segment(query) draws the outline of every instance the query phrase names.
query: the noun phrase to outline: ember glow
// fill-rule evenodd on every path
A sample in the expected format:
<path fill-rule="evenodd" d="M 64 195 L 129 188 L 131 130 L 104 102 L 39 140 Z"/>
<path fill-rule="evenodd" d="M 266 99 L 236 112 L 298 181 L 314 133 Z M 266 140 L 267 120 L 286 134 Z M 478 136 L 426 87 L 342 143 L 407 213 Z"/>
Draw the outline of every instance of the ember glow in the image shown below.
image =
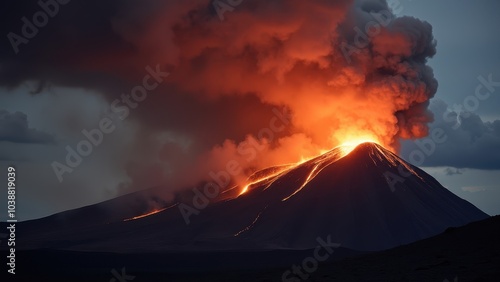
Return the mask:
<path fill-rule="evenodd" d="M 260 171 L 258 177 L 252 175 L 252 181 L 250 181 L 244 186 L 239 195 L 241 195 L 249 191 L 249 188 L 254 185 L 265 186 L 264 190 L 274 183 L 276 179 L 303 164 L 309 162 L 312 167 L 307 177 L 303 181 L 301 185 L 294 192 L 281 200 L 285 201 L 292 197 L 299 192 L 327 166 L 346 156 L 362 143 L 375 143 L 381 146 L 376 140 L 365 137 L 366 138 L 352 139 L 351 141 L 345 142 L 332 150 L 324 151 L 319 155 L 308 159 L 304 159 L 294 164 L 289 165 L 280 170 L 275 170 L 269 173 L 267 173 Z M 396 159 L 392 156 L 385 156 L 389 159 Z M 385 155 L 381 150 L 380 153 Z"/>
<path fill-rule="evenodd" d="M 282 175 L 289 171 L 293 168 L 302 163 L 302 161 L 295 164 L 282 166 L 280 169 L 277 169 L 271 172 L 266 173 L 262 173 L 262 174 L 258 176 L 253 175 L 248 179 L 252 179 L 249 183 L 245 185 L 239 195 L 241 195 L 247 192 L 249 188 L 253 185 L 260 184 L 267 184 L 265 188 L 263 189 L 266 189 L 278 178 Z"/>
<path fill-rule="evenodd" d="M 158 13 L 137 25 L 135 12 L 131 11 L 131 19 L 125 13 L 113 22 L 113 26 L 124 40 L 142 52 L 137 59 L 144 58 L 171 74 L 159 86 L 155 100 L 137 110 L 134 116 L 148 123 L 154 131 L 151 136 L 169 133 L 169 142 L 159 141 L 155 138 L 141 138 L 140 145 L 151 157 L 134 156 L 144 169 L 129 169 L 134 183 L 144 185 L 140 179 L 153 179 L 148 173 L 154 173 L 154 181 L 177 187 L 189 187 L 201 181 L 210 181 L 209 172 L 227 171 L 226 164 L 236 162 L 243 173 L 235 177 L 238 184 L 253 171 L 287 163 L 306 162 L 326 151 L 343 145 L 345 155 L 358 144 L 364 141 L 374 142 L 394 152 L 398 151 L 401 139 L 413 139 L 427 136 L 432 115 L 427 109 L 429 101 L 437 91 L 437 82 L 427 62 L 437 51 L 431 24 L 411 17 L 396 17 L 385 1 L 366 0 L 354 1 L 317 1 L 280 0 L 275 1 L 256 1 L 238 6 L 227 20 L 221 21 L 207 7 L 210 1 L 158 1 Z M 260 181 L 271 182 L 274 178 L 272 174 L 243 183 L 242 194 Z M 164 44 L 152 44 L 162 37 Z M 159 155 L 160 163 L 150 161 Z M 184 114 L 187 108 L 193 115 Z M 130 25 L 140 28 L 129 30 Z M 152 152 L 153 148 L 160 148 L 158 152 Z"/>
<path fill-rule="evenodd" d="M 143 218 L 159 213 L 168 209 L 176 205 L 177 204 L 169 206 L 168 207 L 159 209 L 155 209 L 147 213 L 137 216 L 130 218 L 122 220 L 124 221 L 128 221 L 135 220 Z"/>
<path fill-rule="evenodd" d="M 249 230 L 256 224 L 261 215 L 267 208 L 267 205 L 257 216 L 250 225 L 241 230 L 232 236 L 234 236 L 236 237 Z"/>
<path fill-rule="evenodd" d="M 370 143 L 375 143 L 382 146 L 378 141 L 376 138 L 370 137 L 363 137 L 361 138 L 351 139 L 348 141 L 344 142 L 339 146 L 337 146 L 341 149 L 343 156 L 347 155 L 356 148 L 360 144 L 369 142 Z"/>
<path fill-rule="evenodd" d="M 225 131 L 223 144 L 214 144 L 209 152 L 199 158 L 200 177 L 205 178 L 208 170 L 223 171 L 229 161 L 236 160 L 247 172 L 287 163 L 304 163 L 327 151 L 342 145 L 344 156 L 362 142 L 374 142 L 397 154 L 401 139 L 424 138 L 428 133 L 427 124 L 432 121 L 432 115 L 427 109 L 428 103 L 437 91 L 437 83 L 427 62 L 436 52 L 436 43 L 432 35 L 432 27 L 427 23 L 411 17 L 396 17 L 384 1 L 273 1 L 272 12 L 268 1 L 258 1 L 249 6 L 243 5 L 233 12 L 230 21 L 195 21 L 177 26 L 175 33 L 179 56 L 178 67 L 170 79 L 179 91 L 194 93 L 202 99 L 235 99 L 249 95 L 257 98 L 263 108 L 238 103 L 238 110 L 244 117 L 220 119 L 225 125 L 217 128 L 237 128 L 243 130 L 237 135 Z M 366 35 L 366 44 L 359 46 L 360 37 L 358 32 L 379 19 L 379 30 Z M 273 174 L 246 182 L 240 192 L 244 193 L 261 181 L 272 182 Z M 284 115 L 270 117 L 263 121 L 256 119 L 274 113 L 270 106 L 290 112 L 289 121 L 283 122 Z M 178 173 L 192 176 L 192 165 L 186 173 Z M 218 62 L 213 64 L 200 64 L 200 62 Z M 288 13 L 279 13 L 283 9 Z"/>
<path fill-rule="evenodd" d="M 259 171 L 257 176 L 254 174 L 245 186 L 244 186 L 239 195 L 240 196 L 250 191 L 252 187 L 264 187 L 264 190 L 268 188 L 278 179 L 282 176 L 301 166 L 305 165 L 309 168 L 309 172 L 304 179 L 299 180 L 299 184 L 293 193 L 283 198 L 282 201 L 287 201 L 301 191 L 325 168 L 343 158 L 348 156 L 354 149 L 363 144 L 368 143 L 373 143 L 379 145 L 370 147 L 372 151 L 371 157 L 374 162 L 381 161 L 388 161 L 390 166 L 396 167 L 405 173 L 415 175 L 420 178 L 419 174 L 417 173 L 406 163 L 398 161 L 399 157 L 388 149 L 382 151 L 383 146 L 375 140 L 367 138 L 367 139 L 359 138 L 361 139 L 353 139 L 349 142 L 345 142 L 340 146 L 305 161 L 302 160 L 294 164 L 288 165 L 284 168 L 278 171 L 266 172 L 267 170 Z"/>
<path fill-rule="evenodd" d="M 162 211 L 166 209 L 165 207 L 164 209 L 162 209 L 154 210 L 145 214 L 138 216 L 137 216 L 123 220 L 123 221 L 127 221 L 134 220 L 142 218 L 153 215 Z"/>

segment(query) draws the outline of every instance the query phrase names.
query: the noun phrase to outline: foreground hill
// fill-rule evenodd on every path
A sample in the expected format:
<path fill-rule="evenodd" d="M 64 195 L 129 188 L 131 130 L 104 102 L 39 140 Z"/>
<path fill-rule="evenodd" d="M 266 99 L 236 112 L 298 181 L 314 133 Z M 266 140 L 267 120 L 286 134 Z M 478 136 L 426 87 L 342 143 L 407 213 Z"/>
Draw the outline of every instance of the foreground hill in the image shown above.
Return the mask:
<path fill-rule="evenodd" d="M 113 278 L 112 269 L 120 271 L 124 268 L 127 275 L 135 276 L 134 281 L 148 282 L 165 281 L 193 282 L 230 281 L 241 282 L 250 281 L 261 282 L 282 281 L 283 272 L 291 269 L 293 264 L 300 265 L 304 259 L 314 253 L 314 249 L 300 251 L 228 252 L 122 254 L 86 252 L 53 251 L 49 250 L 23 251 L 18 253 L 18 281 L 109 281 Z M 446 279 L 451 282 L 466 282 L 470 281 L 493 282 L 499 281 L 500 273 L 500 216 L 496 216 L 461 227 L 448 229 L 443 233 L 434 237 L 384 251 L 367 254 L 358 254 L 342 248 L 337 249 L 329 260 L 319 265 L 316 271 L 311 274 L 308 281 L 384 281 L 405 282 L 409 281 L 442 282 Z"/>

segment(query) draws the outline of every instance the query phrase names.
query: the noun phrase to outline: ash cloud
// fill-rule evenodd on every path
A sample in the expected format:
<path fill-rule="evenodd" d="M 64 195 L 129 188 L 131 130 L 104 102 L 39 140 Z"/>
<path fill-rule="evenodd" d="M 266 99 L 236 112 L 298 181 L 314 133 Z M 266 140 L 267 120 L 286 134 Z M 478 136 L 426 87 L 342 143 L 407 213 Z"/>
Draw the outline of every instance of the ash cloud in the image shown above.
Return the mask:
<path fill-rule="evenodd" d="M 384 145 L 398 151 L 400 138 L 419 138 L 427 135 L 432 116 L 427 109 L 429 99 L 435 94 L 437 87 L 431 68 L 425 62 L 437 52 L 430 24 L 411 17 L 393 17 L 385 1 L 303 1 L 299 0 L 245 1 L 220 21 L 209 0 L 172 1 L 92 1 L 73 1 L 61 8 L 58 14 L 27 44 L 21 45 L 18 56 L 11 52 L 8 40 L 4 40 L 0 57 L 0 85 L 12 88 L 27 80 L 64 86 L 81 87 L 97 90 L 111 102 L 141 82 L 145 65 L 159 65 L 172 75 L 131 114 L 140 126 L 134 150 L 123 152 L 127 157 L 124 164 L 133 182 L 139 185 L 145 179 L 169 182 L 173 177 L 194 179 L 206 176 L 209 170 L 222 169 L 229 159 L 241 160 L 243 171 L 298 160 L 331 148 L 351 137 L 373 135 Z M 2 33 L 20 32 L 22 16 L 30 17 L 37 9 L 36 1 L 26 1 L 23 5 L 10 1 L 2 11 L 6 24 L 0 28 Z M 293 118 L 283 131 L 277 132 L 272 140 L 256 136 L 260 130 L 269 126 L 275 108 L 293 112 Z M 253 140 L 263 148 L 255 159 L 245 162 L 236 148 Z M 366 36 L 366 46 L 356 46 L 357 29 L 366 32 L 367 24 L 379 21 L 379 31 Z M 342 47 L 346 43 L 357 48 L 347 59 Z M 168 134 L 168 140 L 156 137 Z"/>

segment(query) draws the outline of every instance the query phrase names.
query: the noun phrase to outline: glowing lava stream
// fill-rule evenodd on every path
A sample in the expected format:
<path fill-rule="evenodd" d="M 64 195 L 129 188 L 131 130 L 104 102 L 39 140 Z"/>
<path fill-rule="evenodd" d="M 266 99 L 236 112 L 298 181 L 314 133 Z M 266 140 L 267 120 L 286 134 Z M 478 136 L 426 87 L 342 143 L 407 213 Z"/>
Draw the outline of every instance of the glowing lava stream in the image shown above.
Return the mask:
<path fill-rule="evenodd" d="M 312 165 L 313 167 L 303 183 L 290 195 L 282 199 L 282 201 L 286 201 L 299 192 L 327 166 L 346 156 L 354 150 L 359 145 L 363 143 L 375 143 L 379 145 L 381 144 L 373 138 L 367 137 L 356 138 L 344 143 L 330 151 L 313 158 L 302 160 L 288 167 L 264 176 L 247 184 L 242 190 L 239 196 L 247 192 L 250 186 L 267 181 L 269 182 L 264 189 L 265 190 L 270 186 L 282 175 L 287 173 L 306 162 L 312 161 Z M 379 154 L 377 154 L 380 159 L 380 154 L 384 156 L 388 159 L 392 166 L 396 166 L 396 157 L 389 155 L 377 148 Z M 404 168 L 409 172 L 418 175 L 407 165 L 403 163 Z"/>
<path fill-rule="evenodd" d="M 248 226 L 241 230 L 235 234 L 234 233 L 234 237 L 239 236 L 240 234 L 249 230 L 253 227 L 260 217 L 263 212 L 267 209 L 267 205 L 263 210 L 259 212 L 259 213 L 252 223 Z"/>
<path fill-rule="evenodd" d="M 344 152 L 345 151 L 341 149 L 342 154 L 341 156 L 337 158 L 333 157 L 330 156 L 330 154 L 322 155 L 322 157 L 314 160 L 314 166 L 313 168 L 301 186 L 288 196 L 282 199 L 282 201 L 286 201 L 287 200 L 299 192 L 313 179 L 326 167 L 340 159 L 345 156 Z"/>
<path fill-rule="evenodd" d="M 292 168 L 297 166 L 295 165 L 291 166 L 293 167 L 287 167 L 277 171 L 273 173 L 271 173 L 256 180 L 249 183 L 250 184 L 245 185 L 239 195 L 241 195 L 247 192 L 249 187 L 255 184 L 263 182 L 267 180 L 271 180 L 270 182 L 264 190 L 268 188 L 274 181 L 276 179 L 284 173 L 289 171 Z"/>
<path fill-rule="evenodd" d="M 319 164 L 318 164 L 316 165 L 315 165 L 313 169 L 312 169 L 310 173 L 302 185 L 293 193 L 287 197 L 286 197 L 281 201 L 286 201 L 287 200 L 303 189 L 305 185 L 308 185 L 306 184 L 320 172 L 318 170 L 318 173 L 315 173 L 319 166 Z"/>
<path fill-rule="evenodd" d="M 156 209 L 152 211 L 142 215 L 137 216 L 130 218 L 122 220 L 124 221 L 129 221 L 138 219 L 153 215 L 168 209 L 177 205 L 178 204 L 173 204 L 175 205 L 172 205 L 162 209 Z"/>

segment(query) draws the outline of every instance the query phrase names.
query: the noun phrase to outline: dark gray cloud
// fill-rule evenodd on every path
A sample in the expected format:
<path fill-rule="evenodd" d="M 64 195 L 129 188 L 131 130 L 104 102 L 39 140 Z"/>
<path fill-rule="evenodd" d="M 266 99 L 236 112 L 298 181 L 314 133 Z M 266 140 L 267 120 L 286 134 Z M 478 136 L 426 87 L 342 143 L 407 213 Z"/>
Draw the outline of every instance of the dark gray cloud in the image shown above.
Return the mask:
<path fill-rule="evenodd" d="M 98 91 L 103 94 L 110 103 L 142 82 L 146 66 L 160 64 L 163 69 L 169 69 L 172 60 L 178 59 L 174 46 L 161 46 L 162 42 L 171 40 L 171 38 L 162 38 L 164 34 L 180 25 L 184 16 L 189 14 L 191 10 L 199 16 L 190 19 L 195 25 L 205 21 L 219 22 L 210 1 L 167 1 L 147 0 L 138 5 L 135 1 L 71 1 L 67 4 L 59 6 L 59 11 L 45 26 L 38 28 L 37 34 L 26 43 L 18 45 L 19 51 L 17 55 L 6 35 L 0 42 L 0 85 L 10 88 L 15 87 L 28 80 L 38 82 L 40 86 L 31 94 L 36 94 L 51 86 L 81 87 Z M 266 125 L 272 116 L 273 107 L 247 92 L 237 96 L 227 96 L 220 99 L 200 99 L 196 93 L 181 90 L 166 82 L 153 91 L 156 97 L 147 99 L 131 116 L 135 119 L 140 119 L 143 129 L 140 134 L 155 134 L 159 131 L 172 131 L 190 138 L 204 141 L 195 143 L 193 150 L 202 151 L 222 142 L 226 139 L 243 140 L 247 134 L 256 132 Z M 4 2 L 0 13 L 3 23 L 0 27 L 0 34 L 8 34 L 12 32 L 22 36 L 23 22 L 20 18 L 25 17 L 32 21 L 33 15 L 41 9 L 37 0 Z M 149 50 L 141 50 L 134 40 L 139 33 L 150 34 L 154 38 Z M 154 21 L 160 20 L 163 16 L 172 20 L 157 23 L 164 26 L 162 30 L 154 30 Z M 217 128 L 206 126 L 224 123 L 226 124 Z M 171 54 L 176 58 L 165 60 Z M 232 123 L 225 121 L 238 121 Z"/>
<path fill-rule="evenodd" d="M 27 115 L 21 112 L 11 113 L 5 110 L 0 110 L 0 141 L 5 141 L 17 143 L 32 143 L 45 144 L 54 142 L 53 136 L 44 132 L 31 128 L 29 128 L 28 119 Z"/>
<path fill-rule="evenodd" d="M 443 143 L 431 142 L 432 137 L 421 140 L 411 141 L 404 142 L 402 156 L 411 161 L 412 161 L 412 152 L 416 151 L 420 151 L 424 153 L 424 160 L 421 166 L 446 166 L 458 168 L 465 168 L 486 169 L 491 170 L 500 169 L 500 120 L 488 121 L 483 121 L 479 115 L 473 112 L 468 112 L 464 111 L 458 112 L 441 100 L 432 100 L 431 109 L 434 112 L 435 120 L 430 126 L 430 131 L 439 131 L 442 138 L 447 138 Z M 487 101 L 480 101 L 487 104 Z M 424 146 L 428 146 L 426 150 Z"/>
<path fill-rule="evenodd" d="M 7 35 L 0 43 L 0 85 L 8 89 L 16 87 L 27 81 L 38 83 L 31 95 L 42 95 L 57 87 L 85 89 L 100 95 L 110 104 L 143 82 L 146 66 L 158 66 L 171 73 L 130 115 L 124 123 L 134 128 L 131 146 L 120 148 L 118 140 L 109 153 L 114 158 L 113 167 L 124 172 L 139 189 L 150 187 L 154 181 L 171 184 L 165 175 L 182 175 L 197 180 L 208 175 L 208 170 L 222 169 L 230 159 L 241 159 L 237 147 L 258 137 L 266 149 L 251 164 L 240 162 L 247 170 L 294 161 L 317 154 L 358 136 L 375 134 L 385 145 L 397 148 L 399 137 L 415 138 L 427 135 L 427 124 L 433 119 L 427 109 L 429 99 L 437 92 L 437 82 L 426 61 L 436 54 L 436 45 L 430 24 L 411 17 L 394 17 L 384 0 L 340 0 L 336 1 L 268 0 L 244 1 L 225 15 L 225 20 L 221 21 L 210 0 L 182 0 L 172 1 L 150 0 L 72 1 L 59 7 L 43 26 L 26 33 L 26 19 L 31 22 L 41 9 L 37 0 L 4 2 L 0 14 L 3 20 L 0 33 L 26 37 L 22 43 L 13 45 Z M 274 108 L 281 111 L 286 107 L 295 114 L 283 131 L 275 132 L 273 138 L 263 139 L 259 135 L 275 118 Z M 55 131 L 59 140 L 73 133 L 96 126 L 81 122 L 79 110 L 61 114 L 60 120 L 73 129 Z M 106 164 L 102 162 L 86 171 L 81 166 L 69 175 L 88 173 L 81 177 L 94 178 Z M 64 145 L 75 147 L 77 140 L 62 145 L 61 154 L 65 154 Z M 165 135 L 174 136 L 173 140 L 158 138 Z M 187 143 L 187 148 L 181 151 L 177 148 Z M 107 143 L 113 138 L 105 136 Z M 65 160 L 58 156 L 54 161 Z"/>

